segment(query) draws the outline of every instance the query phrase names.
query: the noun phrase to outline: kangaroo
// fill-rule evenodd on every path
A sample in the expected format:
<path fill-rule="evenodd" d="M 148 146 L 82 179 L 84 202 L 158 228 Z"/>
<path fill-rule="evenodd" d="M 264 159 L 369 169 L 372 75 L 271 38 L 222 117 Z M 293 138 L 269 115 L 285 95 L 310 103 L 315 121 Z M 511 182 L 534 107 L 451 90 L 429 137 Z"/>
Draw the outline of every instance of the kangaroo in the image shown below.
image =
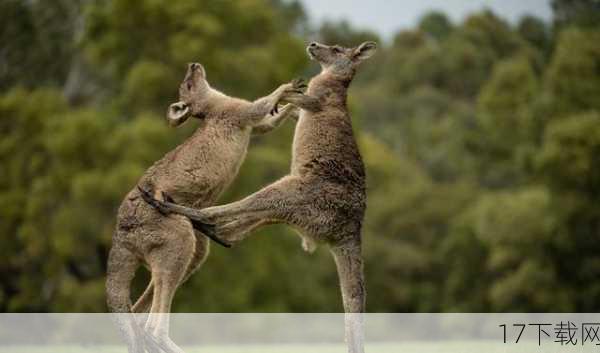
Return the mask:
<path fill-rule="evenodd" d="M 150 190 L 159 198 L 164 193 L 176 198 L 178 202 L 188 206 L 201 207 L 212 205 L 236 175 L 245 157 L 251 133 L 265 133 L 279 126 L 285 119 L 294 115 L 294 107 L 289 104 L 278 112 L 278 105 L 286 95 L 300 92 L 305 84 L 298 80 L 282 85 L 269 95 L 252 102 L 227 96 L 209 86 L 203 66 L 195 62 L 188 66 L 187 73 L 179 89 L 180 101 L 170 105 L 167 115 L 170 125 L 179 126 L 190 117 L 201 119 L 201 125 L 190 138 L 152 165 L 138 182 L 138 187 L 128 193 L 118 211 L 118 218 L 108 261 L 106 290 L 108 309 L 114 313 L 147 312 L 150 306 L 150 314 L 165 313 L 165 315 L 149 315 L 144 331 L 130 315 L 115 315 L 121 330 L 126 339 L 130 353 L 144 353 L 144 343 L 150 351 L 184 352 L 168 336 L 168 316 L 175 291 L 205 260 L 209 252 L 208 240 L 199 232 L 195 231 L 189 219 L 178 215 L 163 215 L 142 200 L 139 189 Z M 142 263 L 151 270 L 151 281 L 133 309 L 130 297 L 130 285 L 137 269 Z M 142 337 L 146 342 L 142 342 L 135 337 Z"/>
<path fill-rule="evenodd" d="M 365 42 L 355 48 L 325 45 L 314 42 L 307 47 L 308 56 L 321 64 L 322 71 L 309 82 L 306 95 L 295 94 L 283 99 L 302 109 L 296 127 L 293 145 L 293 156 L 290 174 L 242 200 L 225 205 L 206 208 L 200 210 L 157 199 L 148 194 L 141 194 L 145 200 L 163 212 L 183 215 L 196 222 L 197 226 L 205 232 L 229 243 L 239 242 L 253 230 L 266 223 L 285 223 L 296 228 L 303 239 L 303 247 L 310 252 L 319 242 L 329 245 L 337 267 L 346 318 L 346 338 L 349 353 L 364 353 L 362 314 L 365 310 L 366 297 L 361 249 L 361 229 L 366 206 L 365 170 L 354 136 L 346 102 L 348 88 L 360 63 L 376 52 L 376 42 Z"/>

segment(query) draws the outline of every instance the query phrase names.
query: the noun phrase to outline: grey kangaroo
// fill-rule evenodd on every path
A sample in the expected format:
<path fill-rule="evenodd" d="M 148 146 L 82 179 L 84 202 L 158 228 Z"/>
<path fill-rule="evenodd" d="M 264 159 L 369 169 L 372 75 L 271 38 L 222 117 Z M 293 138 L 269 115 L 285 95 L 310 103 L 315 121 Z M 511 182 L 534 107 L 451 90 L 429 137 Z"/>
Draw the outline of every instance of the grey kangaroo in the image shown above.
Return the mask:
<path fill-rule="evenodd" d="M 127 342 L 130 353 L 143 353 L 145 348 L 154 352 L 162 349 L 168 352 L 183 352 L 168 336 L 168 316 L 175 291 L 205 260 L 209 251 L 208 241 L 202 233 L 194 230 L 190 219 L 176 215 L 165 216 L 142 200 L 139 189 L 151 190 L 158 198 L 167 193 L 184 205 L 196 207 L 211 206 L 233 179 L 244 159 L 249 142 L 251 132 L 265 133 L 280 125 L 285 118 L 293 115 L 295 109 L 289 104 L 278 113 L 278 105 L 286 95 L 300 93 L 304 85 L 300 80 L 282 85 L 269 95 L 252 102 L 228 96 L 210 87 L 206 79 L 206 73 L 202 65 L 195 63 L 189 65 L 186 75 L 179 89 L 180 101 L 170 106 L 167 115 L 168 120 L 172 126 L 180 125 L 190 117 L 201 119 L 200 126 L 192 136 L 149 168 L 139 181 L 138 186 L 128 193 L 118 211 L 118 218 L 108 261 L 106 290 L 108 309 L 114 313 L 147 312 L 149 308 L 151 314 L 165 313 L 165 315 L 150 315 L 143 330 L 130 315 L 114 315 Z M 151 270 L 151 283 L 132 309 L 130 295 L 130 284 L 139 265 L 144 265 Z"/>
<path fill-rule="evenodd" d="M 269 223 L 286 223 L 297 229 L 303 240 L 303 247 L 309 251 L 314 249 L 317 242 L 329 245 L 337 266 L 346 317 L 346 339 L 350 353 L 364 353 L 362 314 L 365 310 L 365 289 L 361 248 L 361 229 L 366 205 L 365 170 L 355 139 L 346 103 L 348 88 L 360 63 L 371 56 L 376 50 L 376 42 L 366 42 L 354 48 L 325 45 L 313 42 L 307 48 L 309 56 L 320 63 L 322 71 L 310 81 L 306 95 L 292 94 L 284 100 L 301 108 L 293 143 L 293 156 L 290 174 L 242 200 L 225 205 L 206 208 L 200 210 L 157 199 L 148 194 L 141 195 L 145 200 L 163 212 L 183 215 L 196 222 L 199 228 L 228 243 L 241 241 L 258 226 Z"/>

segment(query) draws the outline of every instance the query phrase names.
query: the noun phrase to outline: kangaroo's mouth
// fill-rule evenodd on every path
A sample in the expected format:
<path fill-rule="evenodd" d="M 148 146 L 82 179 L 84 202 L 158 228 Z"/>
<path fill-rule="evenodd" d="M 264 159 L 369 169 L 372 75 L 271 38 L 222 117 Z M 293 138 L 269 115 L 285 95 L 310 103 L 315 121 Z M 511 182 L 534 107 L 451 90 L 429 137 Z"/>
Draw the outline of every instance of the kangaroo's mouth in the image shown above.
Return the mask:
<path fill-rule="evenodd" d="M 311 60 L 315 60 L 315 54 L 313 52 L 312 46 L 311 48 L 310 46 L 306 48 L 307 53 L 310 59 Z"/>

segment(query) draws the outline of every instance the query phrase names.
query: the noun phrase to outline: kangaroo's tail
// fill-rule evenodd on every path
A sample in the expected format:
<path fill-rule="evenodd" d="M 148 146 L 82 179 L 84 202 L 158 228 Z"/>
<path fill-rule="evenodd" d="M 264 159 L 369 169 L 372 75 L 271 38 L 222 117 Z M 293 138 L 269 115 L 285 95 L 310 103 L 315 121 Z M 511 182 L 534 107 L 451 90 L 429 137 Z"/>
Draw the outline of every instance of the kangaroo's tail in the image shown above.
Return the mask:
<path fill-rule="evenodd" d="M 140 264 L 138 259 L 129 251 L 116 243 L 111 249 L 108 261 L 106 290 L 108 310 L 113 314 L 113 318 L 120 332 L 128 347 L 129 353 L 145 353 L 144 347 L 151 352 L 170 351 L 165 347 L 150 334 L 140 327 L 132 314 L 131 307 L 130 291 L 131 283 L 136 271 Z"/>

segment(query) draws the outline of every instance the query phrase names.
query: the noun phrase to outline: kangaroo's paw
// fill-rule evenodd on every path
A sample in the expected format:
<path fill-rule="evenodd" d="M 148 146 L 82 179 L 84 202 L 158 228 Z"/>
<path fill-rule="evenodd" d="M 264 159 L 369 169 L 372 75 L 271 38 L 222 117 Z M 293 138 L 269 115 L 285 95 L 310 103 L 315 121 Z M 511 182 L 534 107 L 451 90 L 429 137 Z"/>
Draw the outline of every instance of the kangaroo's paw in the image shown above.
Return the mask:
<path fill-rule="evenodd" d="M 292 81 L 292 87 L 302 93 L 302 91 L 308 87 L 305 79 L 301 77 L 299 78 L 297 78 Z"/>

